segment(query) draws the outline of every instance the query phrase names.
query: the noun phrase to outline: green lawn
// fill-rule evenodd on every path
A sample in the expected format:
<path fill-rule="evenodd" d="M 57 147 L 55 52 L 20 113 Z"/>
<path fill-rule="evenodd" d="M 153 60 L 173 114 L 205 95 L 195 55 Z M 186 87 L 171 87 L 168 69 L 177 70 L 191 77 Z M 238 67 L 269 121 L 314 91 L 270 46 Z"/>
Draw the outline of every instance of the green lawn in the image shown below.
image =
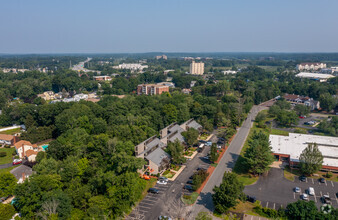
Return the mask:
<path fill-rule="evenodd" d="M 4 157 L 0 157 L 0 164 L 5 164 L 10 163 L 14 160 L 12 160 L 13 154 L 15 152 L 15 148 L 0 148 L 0 152 L 5 152 L 8 154 Z"/>
<path fill-rule="evenodd" d="M 280 135 L 287 136 L 290 134 L 288 133 L 290 132 L 281 130 L 275 129 L 271 129 L 270 132 L 270 134 L 276 135 Z"/>
<path fill-rule="evenodd" d="M 7 130 L 2 132 L 0 132 L 0 134 L 4 134 L 13 135 L 20 132 L 21 129 L 20 128 L 16 128 L 16 129 Z"/>
<path fill-rule="evenodd" d="M 182 200 L 185 204 L 190 205 L 194 204 L 197 199 L 199 195 L 197 192 L 194 192 L 191 194 L 189 199 L 185 199 L 183 195 L 181 198 Z"/>

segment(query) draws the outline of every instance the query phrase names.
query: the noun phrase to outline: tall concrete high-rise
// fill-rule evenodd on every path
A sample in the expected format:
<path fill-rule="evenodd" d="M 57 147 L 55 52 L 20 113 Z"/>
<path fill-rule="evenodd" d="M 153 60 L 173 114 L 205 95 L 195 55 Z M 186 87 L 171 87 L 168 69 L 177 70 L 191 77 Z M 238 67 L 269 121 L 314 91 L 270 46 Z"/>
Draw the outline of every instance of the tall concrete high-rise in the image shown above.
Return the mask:
<path fill-rule="evenodd" d="M 190 74 L 195 75 L 203 75 L 204 71 L 204 64 L 203 62 L 197 63 L 195 61 L 192 61 L 191 65 L 190 63 Z"/>

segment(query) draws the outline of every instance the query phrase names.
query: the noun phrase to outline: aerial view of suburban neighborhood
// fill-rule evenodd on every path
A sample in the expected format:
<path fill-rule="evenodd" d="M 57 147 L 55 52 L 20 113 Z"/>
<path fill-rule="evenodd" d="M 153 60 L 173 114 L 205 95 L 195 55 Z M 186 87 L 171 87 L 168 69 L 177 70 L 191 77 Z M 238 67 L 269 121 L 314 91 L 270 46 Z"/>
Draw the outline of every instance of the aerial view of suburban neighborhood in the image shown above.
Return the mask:
<path fill-rule="evenodd" d="M 152 0 L 108 1 L 64 1 L 25 1 L 1 1 L 0 68 L 0 220 L 236 220 L 338 220 L 338 17 L 336 1 L 325 1 L 324 5 L 312 0 L 284 1 L 173 0 L 166 2 Z"/>

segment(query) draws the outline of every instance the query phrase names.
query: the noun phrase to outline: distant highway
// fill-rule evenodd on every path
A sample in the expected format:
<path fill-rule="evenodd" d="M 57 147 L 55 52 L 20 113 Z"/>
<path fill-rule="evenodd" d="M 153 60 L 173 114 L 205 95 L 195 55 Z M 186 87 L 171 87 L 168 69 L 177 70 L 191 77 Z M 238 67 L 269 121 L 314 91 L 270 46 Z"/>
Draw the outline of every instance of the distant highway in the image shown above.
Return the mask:
<path fill-rule="evenodd" d="M 86 63 L 92 60 L 93 59 L 88 57 L 85 61 L 79 63 L 73 66 L 71 69 L 75 71 L 91 72 L 93 71 L 91 70 L 87 70 L 89 69 L 84 68 L 85 63 Z"/>

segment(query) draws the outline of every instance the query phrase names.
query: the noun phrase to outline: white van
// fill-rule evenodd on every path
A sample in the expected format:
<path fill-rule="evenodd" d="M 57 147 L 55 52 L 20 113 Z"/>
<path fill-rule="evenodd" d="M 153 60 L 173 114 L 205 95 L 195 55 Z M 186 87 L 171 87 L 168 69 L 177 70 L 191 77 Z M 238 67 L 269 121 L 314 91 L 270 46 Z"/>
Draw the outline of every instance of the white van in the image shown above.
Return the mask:
<path fill-rule="evenodd" d="M 309 195 L 314 196 L 315 194 L 315 192 L 313 187 L 309 187 L 308 192 Z"/>

